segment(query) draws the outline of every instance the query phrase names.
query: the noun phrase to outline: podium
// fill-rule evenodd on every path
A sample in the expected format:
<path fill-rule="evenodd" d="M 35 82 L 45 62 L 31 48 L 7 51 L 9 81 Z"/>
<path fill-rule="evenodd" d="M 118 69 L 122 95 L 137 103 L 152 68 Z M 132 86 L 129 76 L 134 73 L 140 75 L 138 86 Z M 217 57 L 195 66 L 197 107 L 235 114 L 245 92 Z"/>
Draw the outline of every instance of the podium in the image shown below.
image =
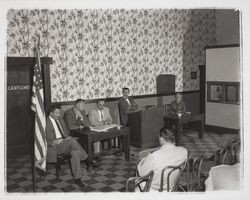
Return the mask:
<path fill-rule="evenodd" d="M 137 147 L 145 148 L 149 148 L 154 147 L 159 145 L 159 134 L 160 130 L 163 126 L 164 114 L 164 110 L 163 108 L 159 108 L 157 109 L 141 110 L 137 112 L 133 112 L 128 114 L 128 124 L 130 127 L 130 144 Z"/>

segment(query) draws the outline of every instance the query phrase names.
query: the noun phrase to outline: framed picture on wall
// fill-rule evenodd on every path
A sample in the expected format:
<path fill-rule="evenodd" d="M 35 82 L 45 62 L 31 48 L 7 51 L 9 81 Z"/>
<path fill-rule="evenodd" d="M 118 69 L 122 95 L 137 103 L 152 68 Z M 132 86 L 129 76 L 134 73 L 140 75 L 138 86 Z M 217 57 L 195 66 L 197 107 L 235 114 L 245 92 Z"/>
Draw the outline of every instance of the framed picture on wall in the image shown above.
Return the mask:
<path fill-rule="evenodd" d="M 238 82 L 222 82 L 214 81 L 210 81 L 208 82 L 207 83 L 207 101 L 209 102 L 220 103 L 239 104 L 239 87 L 240 83 Z"/>
<path fill-rule="evenodd" d="M 239 103 L 239 83 L 235 83 L 231 85 L 229 84 L 228 83 L 225 87 L 225 96 L 226 94 L 225 98 L 226 102 L 237 103 Z"/>

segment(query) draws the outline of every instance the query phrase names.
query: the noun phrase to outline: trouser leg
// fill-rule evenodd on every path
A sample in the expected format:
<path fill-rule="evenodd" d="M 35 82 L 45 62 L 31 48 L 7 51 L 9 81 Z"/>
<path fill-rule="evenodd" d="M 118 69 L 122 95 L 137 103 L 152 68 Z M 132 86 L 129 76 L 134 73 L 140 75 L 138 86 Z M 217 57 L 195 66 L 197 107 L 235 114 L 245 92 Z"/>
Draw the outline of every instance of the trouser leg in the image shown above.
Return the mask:
<path fill-rule="evenodd" d="M 74 139 L 71 140 L 71 145 L 70 145 L 71 147 L 71 151 L 75 150 L 76 151 L 77 151 L 79 155 L 79 159 L 82 160 L 86 160 L 88 156 L 86 152 L 85 151 L 78 142 Z"/>
<path fill-rule="evenodd" d="M 66 140 L 65 140 L 57 146 L 57 154 L 59 154 L 63 153 L 67 155 L 71 155 L 71 165 L 73 174 L 75 179 L 77 179 L 81 177 L 82 176 L 81 171 L 81 166 L 80 161 L 82 160 L 86 160 L 88 156 L 86 152 L 85 151 L 76 140 L 72 139 L 73 140 L 70 139 Z"/>
<path fill-rule="evenodd" d="M 71 152 L 71 164 L 72 170 L 75 180 L 81 178 L 82 174 L 81 171 L 82 173 L 81 169 L 80 158 L 78 151 L 74 150 L 72 151 Z"/>

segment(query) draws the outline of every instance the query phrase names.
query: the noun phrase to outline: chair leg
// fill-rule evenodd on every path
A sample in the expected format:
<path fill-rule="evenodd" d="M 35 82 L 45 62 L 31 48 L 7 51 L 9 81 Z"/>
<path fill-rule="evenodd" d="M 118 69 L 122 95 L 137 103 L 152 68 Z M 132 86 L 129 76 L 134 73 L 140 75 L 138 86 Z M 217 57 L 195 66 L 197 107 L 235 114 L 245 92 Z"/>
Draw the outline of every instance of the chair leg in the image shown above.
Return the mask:
<path fill-rule="evenodd" d="M 56 166 L 56 173 L 57 181 L 59 181 L 59 173 L 60 165 L 57 161 Z"/>
<path fill-rule="evenodd" d="M 68 159 L 68 165 L 69 163 L 71 173 L 74 178 L 72 167 L 71 164 L 71 159 Z"/>

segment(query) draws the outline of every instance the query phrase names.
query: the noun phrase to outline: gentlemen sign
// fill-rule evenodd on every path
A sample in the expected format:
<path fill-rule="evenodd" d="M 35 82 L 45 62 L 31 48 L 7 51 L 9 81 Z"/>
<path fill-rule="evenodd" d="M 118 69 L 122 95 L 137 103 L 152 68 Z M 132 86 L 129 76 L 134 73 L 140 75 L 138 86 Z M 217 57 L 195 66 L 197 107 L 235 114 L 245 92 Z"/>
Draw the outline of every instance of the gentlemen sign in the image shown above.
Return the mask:
<path fill-rule="evenodd" d="M 8 88 L 6 89 L 11 90 L 29 90 L 30 89 L 30 85 L 16 85 L 12 86 L 8 86 Z"/>

